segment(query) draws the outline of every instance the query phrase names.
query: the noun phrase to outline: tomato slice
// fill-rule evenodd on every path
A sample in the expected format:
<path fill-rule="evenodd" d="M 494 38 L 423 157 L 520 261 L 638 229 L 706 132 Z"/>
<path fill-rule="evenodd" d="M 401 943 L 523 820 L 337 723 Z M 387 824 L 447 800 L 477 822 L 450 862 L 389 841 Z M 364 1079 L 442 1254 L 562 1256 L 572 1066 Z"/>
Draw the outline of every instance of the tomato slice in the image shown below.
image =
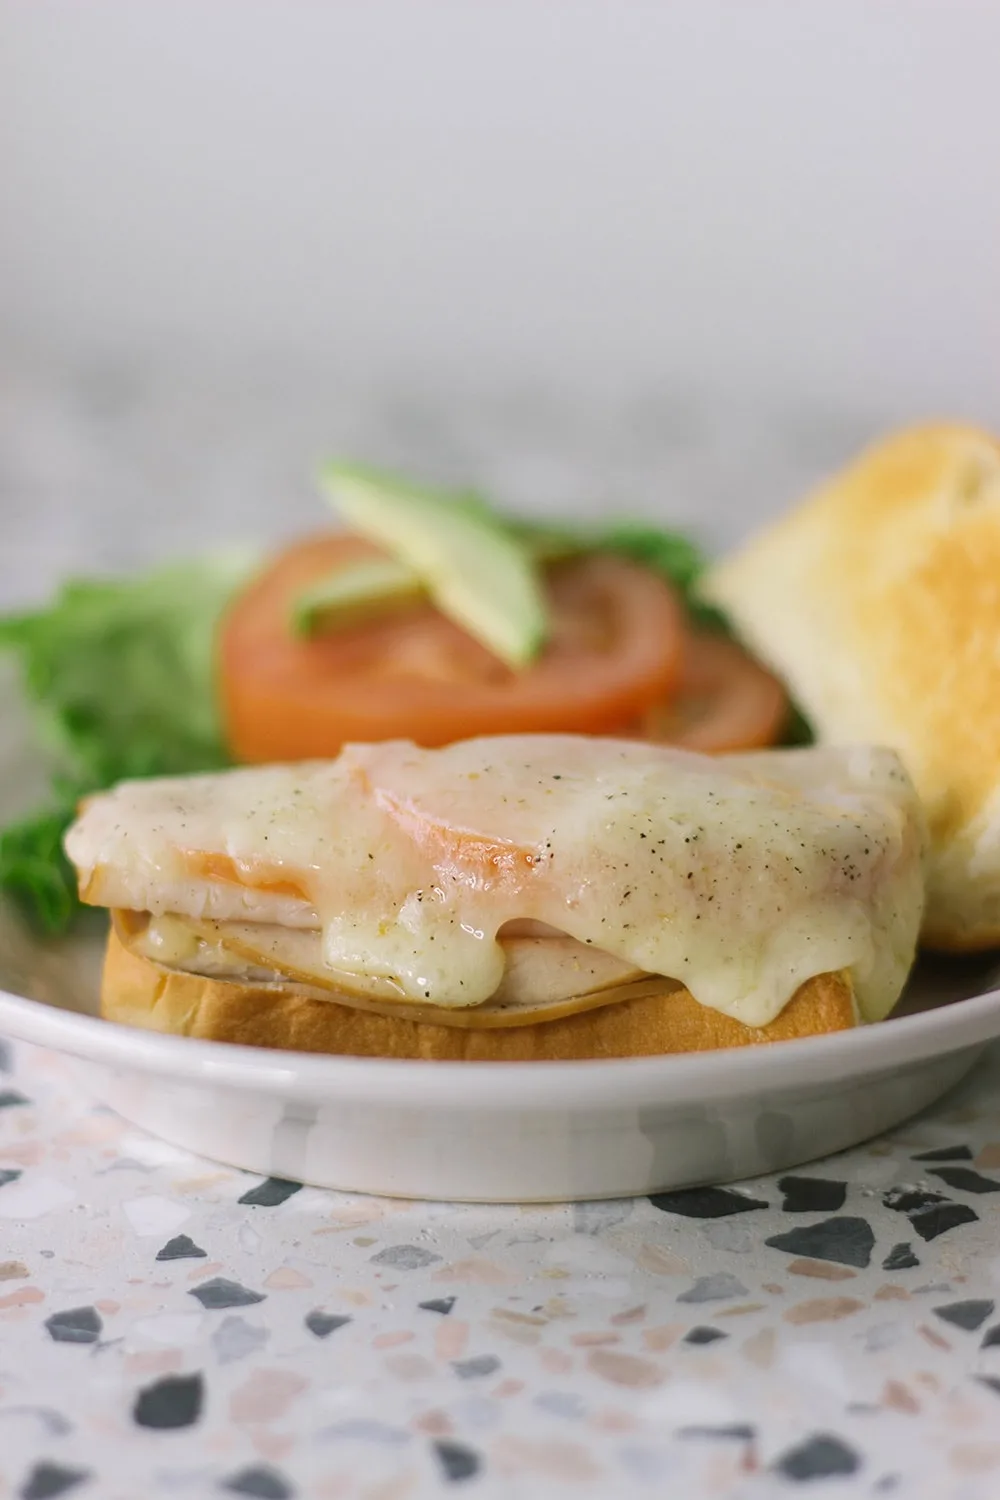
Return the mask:
<path fill-rule="evenodd" d="M 221 696 L 227 740 L 234 757 L 247 763 L 333 756 L 344 742 L 407 738 L 430 748 L 477 735 L 528 732 L 612 733 L 670 695 L 680 678 L 684 633 L 683 608 L 669 584 L 638 564 L 610 555 L 589 555 L 554 565 L 547 576 L 553 635 L 540 658 L 530 668 L 515 673 L 429 604 L 310 639 L 298 639 L 291 630 L 292 603 L 302 591 L 353 560 L 380 555 L 367 541 L 351 535 L 325 535 L 300 542 L 281 555 L 235 600 L 222 624 L 219 643 Z"/>
<path fill-rule="evenodd" d="M 691 631 L 685 643 L 681 683 L 675 695 L 646 711 L 632 730 L 642 737 L 705 753 L 717 753 L 766 747 L 778 741 L 788 720 L 789 704 L 780 682 L 736 643 L 716 634 Z"/>

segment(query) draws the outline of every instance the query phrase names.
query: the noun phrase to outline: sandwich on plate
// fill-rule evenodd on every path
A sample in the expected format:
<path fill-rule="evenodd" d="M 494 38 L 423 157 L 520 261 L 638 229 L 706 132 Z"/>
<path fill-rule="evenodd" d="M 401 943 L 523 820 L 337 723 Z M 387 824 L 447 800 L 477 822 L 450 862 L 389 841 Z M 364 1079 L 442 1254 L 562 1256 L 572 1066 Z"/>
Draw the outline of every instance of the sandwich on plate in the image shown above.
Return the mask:
<path fill-rule="evenodd" d="M 494 1061 L 626 1057 L 730 1047 L 841 1030 L 885 1017 L 896 1003 L 912 962 L 923 910 L 923 821 L 912 785 L 893 751 L 854 747 L 755 752 L 714 758 L 649 743 L 593 736 L 532 734 L 474 738 L 434 749 L 403 741 L 348 745 L 335 759 L 121 783 L 86 800 L 65 841 L 84 903 L 110 908 L 112 920 L 102 987 L 102 1012 L 108 1019 L 159 1031 L 263 1046 L 365 1056 Z"/>

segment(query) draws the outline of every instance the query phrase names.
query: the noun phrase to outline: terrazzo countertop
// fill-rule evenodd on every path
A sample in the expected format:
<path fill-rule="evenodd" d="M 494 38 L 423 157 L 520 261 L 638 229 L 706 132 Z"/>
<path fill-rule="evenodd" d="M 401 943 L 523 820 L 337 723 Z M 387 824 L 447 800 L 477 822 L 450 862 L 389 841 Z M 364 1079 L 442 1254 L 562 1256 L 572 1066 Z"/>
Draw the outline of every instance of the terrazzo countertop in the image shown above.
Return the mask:
<path fill-rule="evenodd" d="M 19 1047 L 0 1088 L 0 1493 L 32 1500 L 64 1494 L 110 1498 L 238 1494 L 266 1500 L 420 1500 L 427 1495 L 770 1496 L 824 1483 L 823 1493 L 986 1500 L 1000 1489 L 1000 1051 L 937 1111 L 884 1140 L 779 1178 L 627 1201 L 532 1209 L 429 1205 L 335 1194 L 224 1169 L 151 1139 L 80 1095 L 64 1058 Z"/>
<path fill-rule="evenodd" d="M 267 1500 L 421 1500 L 427 1496 L 783 1496 L 799 1492 L 986 1500 L 1000 1492 L 1000 1053 L 995 1049 L 955 1095 L 890 1137 L 783 1177 L 620 1202 L 526 1209 L 417 1204 L 340 1195 L 223 1168 L 148 1138 L 81 1093 L 65 1058 L 20 1046 L 4 1050 L 0 1094 L 0 1494 L 26 1500 L 241 1495 Z M 662 394 L 601 420 L 576 421 L 522 398 L 445 420 L 446 403 L 334 401 L 330 392 L 277 402 L 274 390 L 157 390 L 121 370 L 53 379 L 10 369 L 0 373 L 0 604 L 41 597 L 66 570 L 128 565 L 234 532 L 276 532 L 315 522 L 316 507 L 299 467 L 321 445 L 412 464 L 433 453 L 439 469 L 477 476 L 528 502 L 636 494 L 636 511 L 663 510 L 734 532 L 868 436 L 864 420 L 711 411 Z"/>

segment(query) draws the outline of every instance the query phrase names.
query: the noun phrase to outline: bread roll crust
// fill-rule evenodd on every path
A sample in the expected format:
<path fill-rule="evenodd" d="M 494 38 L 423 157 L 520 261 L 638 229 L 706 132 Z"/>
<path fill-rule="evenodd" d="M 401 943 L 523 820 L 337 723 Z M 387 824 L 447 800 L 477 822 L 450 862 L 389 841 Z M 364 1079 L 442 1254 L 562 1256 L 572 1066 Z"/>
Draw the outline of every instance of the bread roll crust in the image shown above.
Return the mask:
<path fill-rule="evenodd" d="M 751 1028 L 698 1003 L 682 985 L 664 979 L 662 994 L 630 1000 L 550 1021 L 498 1030 L 465 1029 L 384 1016 L 305 996 L 292 989 L 236 984 L 170 970 L 128 952 L 112 930 L 109 936 L 102 981 L 101 1013 L 108 1020 L 162 1032 L 267 1048 L 367 1057 L 461 1061 L 542 1061 L 629 1057 L 710 1050 L 758 1044 L 847 1029 L 858 1023 L 853 993 L 847 974 L 824 974 L 805 983 L 775 1020 L 763 1028 Z"/>
<path fill-rule="evenodd" d="M 1000 441 L 971 426 L 943 423 L 897 433 L 874 447 L 710 574 L 704 592 L 730 614 L 749 646 L 783 677 L 824 742 L 870 742 L 898 749 L 926 809 L 930 839 L 924 943 L 939 948 L 967 952 L 1000 944 Z"/>

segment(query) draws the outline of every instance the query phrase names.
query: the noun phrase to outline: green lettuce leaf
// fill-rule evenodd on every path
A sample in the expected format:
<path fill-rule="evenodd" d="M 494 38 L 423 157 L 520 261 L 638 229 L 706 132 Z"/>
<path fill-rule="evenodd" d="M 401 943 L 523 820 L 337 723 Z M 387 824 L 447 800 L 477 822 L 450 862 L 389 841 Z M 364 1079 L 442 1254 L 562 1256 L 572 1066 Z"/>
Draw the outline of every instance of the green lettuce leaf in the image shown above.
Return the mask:
<path fill-rule="evenodd" d="M 127 778 L 211 770 L 227 764 L 215 690 L 215 633 L 220 614 L 236 586 L 247 576 L 253 560 L 243 554 L 168 566 L 128 580 L 69 581 L 49 607 L 0 619 L 0 647 L 15 654 L 41 746 L 52 766 L 53 790 L 51 805 L 0 833 L 0 888 L 12 896 L 36 925 L 49 932 L 63 931 L 78 909 L 72 872 L 62 851 L 62 836 L 81 796 Z"/>

